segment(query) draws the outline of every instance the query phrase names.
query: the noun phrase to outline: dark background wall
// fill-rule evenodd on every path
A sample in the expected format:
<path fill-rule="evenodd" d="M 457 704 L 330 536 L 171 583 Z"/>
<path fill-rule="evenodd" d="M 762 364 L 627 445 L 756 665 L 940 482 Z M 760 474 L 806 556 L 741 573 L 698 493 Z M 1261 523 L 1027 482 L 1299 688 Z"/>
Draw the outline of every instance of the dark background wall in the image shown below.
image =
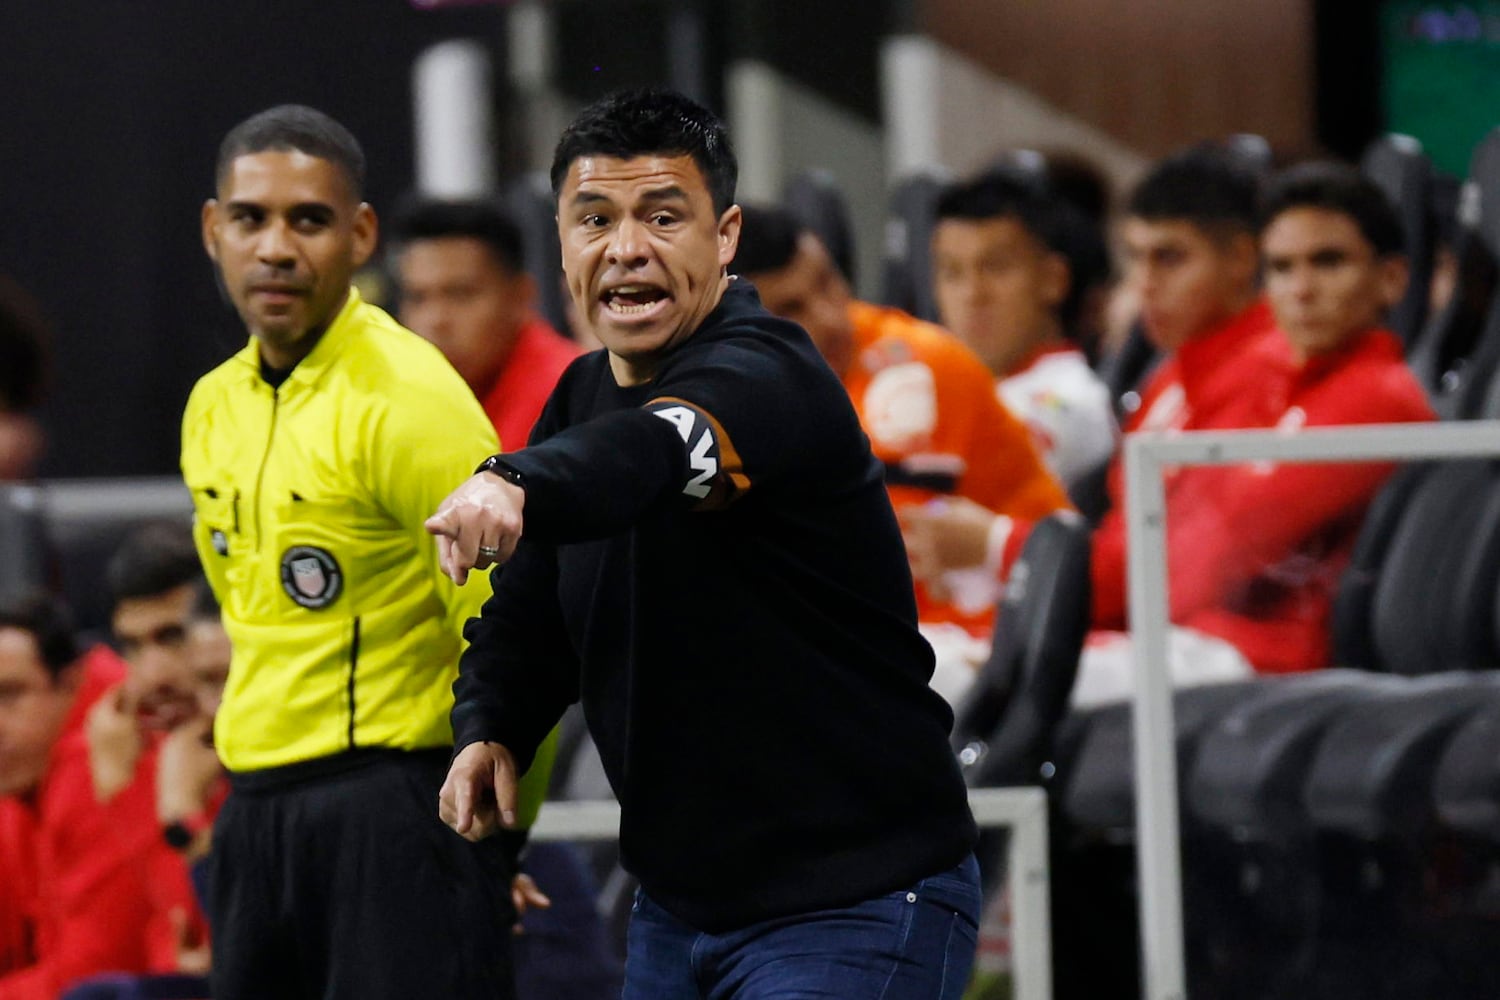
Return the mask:
<path fill-rule="evenodd" d="M 174 472 L 181 410 L 194 378 L 243 344 L 243 331 L 218 296 L 198 235 L 199 206 L 210 191 L 217 142 L 233 123 L 271 104 L 292 101 L 314 104 L 346 123 L 363 142 L 370 162 L 369 198 L 380 209 L 412 183 L 410 69 L 414 54 L 434 41 L 456 35 L 499 39 L 505 22 L 498 6 L 422 12 L 399 0 L 260 0 L 254 2 L 49 0 L 0 6 L 0 266 L 40 299 L 54 324 L 56 369 L 53 389 L 41 415 L 49 437 L 42 474 L 72 476 Z"/>

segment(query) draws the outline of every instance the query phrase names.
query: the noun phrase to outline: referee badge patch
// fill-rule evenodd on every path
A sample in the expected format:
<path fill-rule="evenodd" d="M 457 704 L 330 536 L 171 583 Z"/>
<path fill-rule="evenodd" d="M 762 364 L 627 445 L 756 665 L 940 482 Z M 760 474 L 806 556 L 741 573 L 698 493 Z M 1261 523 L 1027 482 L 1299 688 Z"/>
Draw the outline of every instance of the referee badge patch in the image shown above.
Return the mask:
<path fill-rule="evenodd" d="M 334 556 L 326 550 L 318 547 L 301 545 L 288 548 L 281 558 L 281 579 L 285 592 L 299 606 L 312 610 L 319 610 L 332 604 L 341 593 L 343 581 L 341 570 Z"/>

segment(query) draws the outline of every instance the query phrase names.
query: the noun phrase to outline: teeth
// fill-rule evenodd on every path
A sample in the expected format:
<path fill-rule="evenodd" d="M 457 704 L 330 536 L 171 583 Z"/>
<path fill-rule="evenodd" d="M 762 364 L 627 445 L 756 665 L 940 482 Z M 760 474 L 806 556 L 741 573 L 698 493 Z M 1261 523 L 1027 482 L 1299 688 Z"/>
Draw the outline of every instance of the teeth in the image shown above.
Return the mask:
<path fill-rule="evenodd" d="M 618 300 L 612 298 L 608 304 L 611 311 L 621 314 L 629 315 L 642 313 L 651 309 L 657 302 L 653 302 L 633 305 L 623 303 Z"/>

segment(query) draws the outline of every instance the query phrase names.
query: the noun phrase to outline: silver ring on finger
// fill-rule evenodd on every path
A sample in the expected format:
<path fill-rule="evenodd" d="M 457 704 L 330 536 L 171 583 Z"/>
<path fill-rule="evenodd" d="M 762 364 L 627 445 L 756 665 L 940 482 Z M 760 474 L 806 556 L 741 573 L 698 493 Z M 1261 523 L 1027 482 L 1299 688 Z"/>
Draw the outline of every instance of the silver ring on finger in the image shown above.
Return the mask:
<path fill-rule="evenodd" d="M 497 560 L 500 554 L 498 547 L 486 546 L 481 545 L 477 549 L 478 555 L 491 560 Z"/>

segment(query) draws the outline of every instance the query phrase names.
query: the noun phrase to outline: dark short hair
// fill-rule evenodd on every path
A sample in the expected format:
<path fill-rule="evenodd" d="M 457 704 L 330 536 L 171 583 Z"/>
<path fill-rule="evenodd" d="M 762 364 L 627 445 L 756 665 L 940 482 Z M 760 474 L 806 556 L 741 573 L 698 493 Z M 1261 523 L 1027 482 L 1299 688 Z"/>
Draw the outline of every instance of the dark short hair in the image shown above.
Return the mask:
<path fill-rule="evenodd" d="M 975 177 L 950 183 L 939 191 L 935 214 L 938 222 L 950 219 L 979 222 L 997 219 L 1011 219 L 1019 223 L 1037 240 L 1052 250 L 1061 251 L 1059 213 L 1054 200 L 1041 193 L 1034 184 L 1029 184 L 1013 175 L 1012 171 L 990 170 Z"/>
<path fill-rule="evenodd" d="M 43 666 L 54 679 L 67 667 L 76 662 L 80 654 L 75 635 L 72 617 L 63 601 L 56 596 L 40 591 L 30 590 L 0 598 L 0 628 L 12 628 L 29 633 L 35 641 Z"/>
<path fill-rule="evenodd" d="M 1352 220 L 1379 257 L 1405 254 L 1405 239 L 1402 224 L 1389 200 L 1381 188 L 1352 166 L 1332 161 L 1315 161 L 1294 166 L 1275 176 L 1268 185 L 1260 216 L 1262 231 L 1282 214 L 1295 208 L 1315 208 L 1343 214 Z"/>
<path fill-rule="evenodd" d="M 47 381 L 49 362 L 49 329 L 39 305 L 21 286 L 4 275 L 0 275 L 0 413 L 20 412 L 34 407 L 41 401 Z"/>
<path fill-rule="evenodd" d="M 1212 148 L 1196 148 L 1171 156 L 1158 163 L 1134 189 L 1127 203 L 1127 214 L 1151 222 L 1185 221 L 1214 234 L 1255 233 L 1257 225 L 1257 183 L 1253 174 L 1226 152 Z"/>
<path fill-rule="evenodd" d="M 791 212 L 779 206 L 756 204 L 741 205 L 742 221 L 737 251 L 730 267 L 734 273 L 749 276 L 776 271 L 788 265 L 796 254 L 799 237 L 806 228 Z"/>
<path fill-rule="evenodd" d="M 110 559 L 104 572 L 113 607 L 127 599 L 156 597 L 188 584 L 193 584 L 202 579 L 203 573 L 190 528 L 183 523 L 172 520 L 148 523 L 129 534 Z"/>
<path fill-rule="evenodd" d="M 200 577 L 195 587 L 194 603 L 189 614 L 194 621 L 205 620 L 217 622 L 221 620 L 221 608 L 216 596 L 206 578 Z"/>
<path fill-rule="evenodd" d="M 1018 176 L 1011 170 L 1000 168 L 949 185 L 940 191 L 936 209 L 936 221 L 957 220 L 980 222 L 996 219 L 1013 219 L 1047 249 L 1066 258 L 1069 268 L 1069 290 L 1057 311 L 1064 328 L 1070 331 L 1077 321 L 1089 289 L 1108 277 L 1108 252 L 1097 224 L 1078 207 Z"/>
<path fill-rule="evenodd" d="M 584 109 L 563 132 L 556 147 L 550 173 L 553 195 L 557 198 L 571 164 L 580 157 L 595 155 L 626 159 L 649 155 L 691 156 L 706 180 L 716 212 L 721 214 L 734 204 L 738 170 L 737 162 L 727 130 L 718 117 L 694 101 L 674 91 L 650 88 L 615 92 Z"/>
<path fill-rule="evenodd" d="M 216 184 L 222 184 L 234 159 L 242 156 L 271 151 L 280 152 L 296 151 L 332 162 L 345 173 L 356 201 L 363 198 L 366 164 L 364 153 L 357 139 L 341 124 L 325 113 L 304 105 L 286 104 L 267 109 L 242 121 L 227 133 L 219 147 L 215 176 Z"/>
<path fill-rule="evenodd" d="M 502 267 L 512 272 L 520 272 L 524 267 L 524 241 L 518 225 L 501 206 L 490 200 L 478 199 L 455 200 L 427 198 L 411 198 L 399 204 L 386 227 L 389 241 L 398 250 L 406 244 L 423 239 L 472 238 L 488 247 Z"/>

